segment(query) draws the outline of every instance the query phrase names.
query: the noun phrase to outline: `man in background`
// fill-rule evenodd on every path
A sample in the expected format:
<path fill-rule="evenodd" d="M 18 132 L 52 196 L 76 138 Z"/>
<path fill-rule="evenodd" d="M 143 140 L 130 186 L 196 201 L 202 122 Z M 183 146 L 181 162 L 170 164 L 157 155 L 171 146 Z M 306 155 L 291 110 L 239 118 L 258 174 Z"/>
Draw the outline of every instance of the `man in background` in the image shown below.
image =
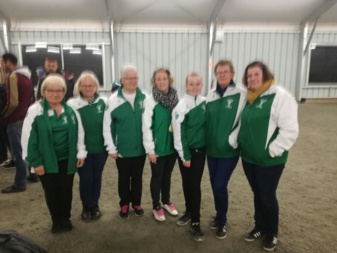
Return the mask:
<path fill-rule="evenodd" d="M 17 57 L 10 53 L 2 54 L 2 65 L 8 73 L 8 75 L 5 81 L 7 96 L 7 102 L 2 112 L 4 123 L 7 127 L 7 132 L 13 158 L 15 162 L 16 172 L 14 182 L 14 184 L 1 190 L 2 193 L 12 193 L 26 191 L 26 164 L 22 157 L 21 137 L 23 121 L 26 115 L 28 109 L 31 104 L 33 96 L 33 87 L 30 70 L 26 67 L 17 68 Z"/>

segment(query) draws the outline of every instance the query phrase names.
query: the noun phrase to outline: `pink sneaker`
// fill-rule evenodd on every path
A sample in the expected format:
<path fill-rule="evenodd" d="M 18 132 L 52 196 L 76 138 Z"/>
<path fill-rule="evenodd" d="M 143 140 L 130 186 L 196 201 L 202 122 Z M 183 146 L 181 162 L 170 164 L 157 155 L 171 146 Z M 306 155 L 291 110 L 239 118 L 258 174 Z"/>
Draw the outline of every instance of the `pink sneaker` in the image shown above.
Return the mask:
<path fill-rule="evenodd" d="M 169 214 L 173 216 L 177 216 L 178 214 L 178 212 L 174 206 L 172 202 L 169 203 L 164 205 L 163 206 L 163 207 Z"/>
<path fill-rule="evenodd" d="M 124 205 L 123 207 L 122 205 L 119 215 L 119 217 L 123 219 L 128 219 L 129 207 L 129 205 Z"/>
<path fill-rule="evenodd" d="M 140 205 L 138 206 L 134 206 L 133 208 L 135 212 L 136 217 L 137 216 L 141 216 L 144 215 L 144 211 Z"/>
<path fill-rule="evenodd" d="M 158 208 L 153 210 L 153 214 L 154 218 L 158 221 L 165 221 L 166 219 L 164 214 L 164 210 L 160 207 Z"/>

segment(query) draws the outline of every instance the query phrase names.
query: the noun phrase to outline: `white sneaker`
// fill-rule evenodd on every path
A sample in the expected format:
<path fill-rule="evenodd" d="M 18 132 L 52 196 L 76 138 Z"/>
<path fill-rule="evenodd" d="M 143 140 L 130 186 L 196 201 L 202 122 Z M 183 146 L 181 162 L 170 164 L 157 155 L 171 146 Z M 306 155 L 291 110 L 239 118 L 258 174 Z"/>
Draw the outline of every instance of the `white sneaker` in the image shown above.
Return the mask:
<path fill-rule="evenodd" d="M 173 216 L 177 216 L 178 214 L 178 212 L 175 208 L 172 202 L 171 203 L 163 205 L 162 207 L 171 215 Z"/>
<path fill-rule="evenodd" d="M 157 210 L 153 210 L 153 213 L 152 211 L 154 218 L 158 221 L 165 221 L 166 219 L 164 214 L 164 210 L 161 208 Z"/>

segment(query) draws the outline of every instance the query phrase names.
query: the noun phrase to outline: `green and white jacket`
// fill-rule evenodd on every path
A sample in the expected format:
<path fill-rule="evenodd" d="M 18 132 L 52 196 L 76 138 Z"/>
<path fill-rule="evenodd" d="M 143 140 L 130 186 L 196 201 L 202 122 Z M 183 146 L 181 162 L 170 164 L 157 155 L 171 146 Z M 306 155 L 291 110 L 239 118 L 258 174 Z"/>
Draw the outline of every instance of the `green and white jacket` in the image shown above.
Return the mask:
<path fill-rule="evenodd" d="M 220 95 L 215 88 L 208 93 L 206 100 L 206 151 L 209 156 L 216 158 L 228 158 L 236 156 L 239 156 L 239 150 L 230 145 L 231 141 L 233 135 L 237 135 L 238 127 L 240 116 L 246 102 L 246 90 L 242 87 L 237 85 L 233 82 L 230 83 L 222 97 Z"/>
<path fill-rule="evenodd" d="M 87 150 L 89 154 L 95 154 L 104 153 L 105 151 L 103 132 L 103 118 L 106 106 L 107 100 L 105 97 L 101 97 L 97 94 L 95 94 L 95 100 L 91 104 L 81 96 L 69 99 L 66 103 L 79 113 L 81 117 L 82 123 L 85 133 L 85 143 Z"/>
<path fill-rule="evenodd" d="M 142 137 L 142 115 L 144 111 L 143 103 L 146 97 L 146 94 L 142 92 L 137 88 L 133 108 L 131 105 L 123 96 L 122 90 L 123 86 L 117 89 L 117 91 L 112 94 L 108 100 L 108 105 L 104 115 L 103 129 L 104 143 L 109 154 L 118 153 L 119 157 L 135 157 L 145 155 Z"/>
<path fill-rule="evenodd" d="M 144 102 L 145 110 L 143 116 L 142 128 L 143 136 L 143 143 L 145 150 L 147 154 L 153 154 L 155 153 L 157 157 L 169 155 L 175 153 L 173 142 L 173 133 L 171 123 L 172 116 L 170 110 L 154 100 L 153 95 L 149 95 Z"/>
<path fill-rule="evenodd" d="M 58 173 L 58 161 L 53 142 L 52 127 L 49 118 L 51 117 L 55 117 L 55 112 L 49 105 L 47 101 L 44 98 L 41 102 L 33 104 L 28 111 L 23 124 L 21 140 L 22 148 L 22 156 L 29 164 L 33 168 L 43 165 L 46 173 Z M 78 159 L 85 159 L 87 154 L 86 148 L 84 142 L 84 132 L 79 114 L 64 102 L 63 103 L 62 119 L 68 126 L 68 140 L 69 144 L 68 165 L 68 175 L 77 172 L 76 164 Z"/>
<path fill-rule="evenodd" d="M 206 99 L 200 95 L 196 96 L 192 96 L 185 94 L 173 111 L 172 114 L 172 124 L 174 136 L 174 145 L 182 161 L 190 161 L 191 157 L 190 148 L 194 149 L 203 148 L 205 147 L 205 132 L 206 110 Z"/>
<path fill-rule="evenodd" d="M 239 144 L 241 151 L 241 156 L 244 161 L 261 166 L 272 166 L 282 164 L 287 161 L 288 151 L 294 144 L 298 136 L 299 129 L 298 125 L 297 112 L 298 106 L 295 100 L 289 93 L 279 86 L 273 84 L 269 89 L 259 96 L 251 105 L 247 102 L 241 116 L 241 124 L 238 136 L 238 143 L 234 142 L 235 147 Z"/>

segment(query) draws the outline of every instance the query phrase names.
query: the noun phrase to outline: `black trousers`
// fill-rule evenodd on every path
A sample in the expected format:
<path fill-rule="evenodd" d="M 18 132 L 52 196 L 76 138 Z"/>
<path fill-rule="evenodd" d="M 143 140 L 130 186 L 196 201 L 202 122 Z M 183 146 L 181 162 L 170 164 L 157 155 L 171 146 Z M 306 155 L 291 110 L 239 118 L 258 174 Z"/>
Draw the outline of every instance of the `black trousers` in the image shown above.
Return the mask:
<path fill-rule="evenodd" d="M 156 209 L 156 207 L 160 206 L 160 192 L 161 194 L 161 199 L 163 204 L 169 204 L 170 202 L 171 175 L 176 161 L 177 155 L 176 153 L 170 155 L 158 157 L 157 158 L 156 164 L 151 163 L 151 167 L 152 175 L 151 179 L 150 186 L 151 195 L 153 203 L 153 209 Z"/>
<path fill-rule="evenodd" d="M 116 163 L 118 171 L 118 191 L 120 199 L 120 207 L 127 205 L 131 202 L 133 206 L 141 205 L 142 189 L 142 180 L 143 170 L 145 162 L 146 156 L 145 155 L 137 157 L 117 158 Z"/>
<path fill-rule="evenodd" d="M 63 160 L 58 162 L 59 173 L 55 174 L 49 173 L 40 176 L 40 180 L 42 184 L 44 190 L 46 202 L 53 222 L 58 222 L 70 219 L 71 215 L 72 192 L 73 184 L 74 174 L 67 174 L 68 160 Z"/>
<path fill-rule="evenodd" d="M 200 223 L 200 216 L 201 194 L 201 182 L 204 170 L 206 156 L 205 153 L 205 149 L 190 149 L 191 155 L 191 166 L 188 168 L 184 166 L 182 161 L 179 157 L 178 163 L 179 161 L 179 166 L 182 178 L 182 183 L 185 200 L 186 212 L 191 214 L 191 223 Z"/>

